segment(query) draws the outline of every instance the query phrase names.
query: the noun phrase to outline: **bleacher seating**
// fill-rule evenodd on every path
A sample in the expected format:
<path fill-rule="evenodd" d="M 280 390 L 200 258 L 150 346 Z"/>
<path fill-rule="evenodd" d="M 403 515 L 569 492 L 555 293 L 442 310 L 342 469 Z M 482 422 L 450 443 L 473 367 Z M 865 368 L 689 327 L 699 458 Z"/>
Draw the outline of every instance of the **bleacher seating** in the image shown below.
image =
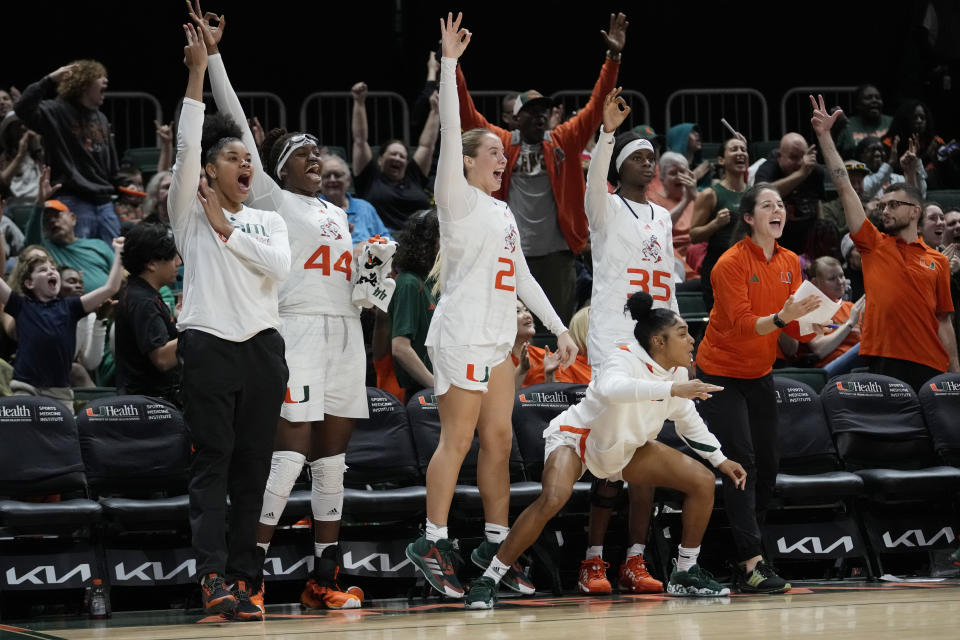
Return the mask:
<path fill-rule="evenodd" d="M 918 396 L 926 424 L 932 437 L 934 450 L 942 462 L 953 467 L 960 467 L 960 374 L 946 373 L 930 379 L 921 389 Z"/>

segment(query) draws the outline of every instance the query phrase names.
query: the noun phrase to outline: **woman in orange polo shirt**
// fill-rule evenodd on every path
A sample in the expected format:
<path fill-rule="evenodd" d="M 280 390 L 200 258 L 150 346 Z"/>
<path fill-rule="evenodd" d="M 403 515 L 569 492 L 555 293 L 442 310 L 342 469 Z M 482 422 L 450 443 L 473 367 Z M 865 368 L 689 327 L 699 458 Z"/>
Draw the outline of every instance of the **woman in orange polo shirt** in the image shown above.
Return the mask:
<path fill-rule="evenodd" d="M 715 301 L 696 362 L 700 380 L 725 388 L 700 404 L 700 414 L 721 443 L 725 452 L 747 470 L 747 483 L 743 491 L 724 480 L 724 499 L 738 556 L 740 571 L 737 582 L 741 592 L 780 593 L 791 588 L 762 559 L 760 524 L 773 492 L 779 464 L 777 433 L 777 406 L 772 372 L 780 330 L 804 341 L 815 335 L 800 337 L 796 320 L 820 305 L 815 295 L 798 301 L 792 297 L 802 280 L 799 256 L 777 244 L 786 222 L 786 214 L 780 194 L 769 183 L 760 183 L 745 192 L 740 202 L 738 226 L 733 235 L 734 243 L 718 260 L 710 275 Z"/>

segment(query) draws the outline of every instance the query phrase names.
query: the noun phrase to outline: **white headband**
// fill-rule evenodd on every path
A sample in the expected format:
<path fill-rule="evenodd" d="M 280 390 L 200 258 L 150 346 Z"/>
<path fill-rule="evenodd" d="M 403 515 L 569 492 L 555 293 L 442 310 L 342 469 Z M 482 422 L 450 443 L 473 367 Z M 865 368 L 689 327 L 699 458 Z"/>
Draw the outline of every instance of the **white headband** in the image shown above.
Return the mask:
<path fill-rule="evenodd" d="M 286 143 L 278 159 L 275 171 L 277 179 L 282 181 L 280 174 L 286 162 L 295 150 L 308 145 L 315 145 L 319 146 L 319 142 L 316 137 L 309 134 L 298 134 L 289 139 Z"/>
<path fill-rule="evenodd" d="M 646 139 L 637 139 L 627 144 L 616 158 L 616 169 L 618 173 L 623 162 L 633 153 L 641 149 L 646 149 L 654 153 L 654 149 L 652 143 Z"/>

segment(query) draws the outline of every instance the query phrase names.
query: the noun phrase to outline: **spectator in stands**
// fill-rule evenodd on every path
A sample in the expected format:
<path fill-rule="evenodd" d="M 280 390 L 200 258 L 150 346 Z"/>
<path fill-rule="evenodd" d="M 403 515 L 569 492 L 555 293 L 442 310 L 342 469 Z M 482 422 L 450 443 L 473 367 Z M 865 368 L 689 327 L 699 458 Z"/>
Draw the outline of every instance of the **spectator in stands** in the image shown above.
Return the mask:
<path fill-rule="evenodd" d="M 708 242 L 707 250 L 700 268 L 702 294 L 707 311 L 713 308 L 714 298 L 711 277 L 713 267 L 722 254 L 730 247 L 733 227 L 730 223 L 732 213 L 738 211 L 741 197 L 746 188 L 746 172 L 749 165 L 749 158 L 746 141 L 742 136 L 728 139 L 722 147 L 718 162 L 724 170 L 722 179 L 699 193 L 695 202 L 690 232 L 690 243 Z"/>
<path fill-rule="evenodd" d="M 54 181 L 63 184 L 59 198 L 77 217 L 76 233 L 79 238 L 97 238 L 107 244 L 120 233 L 120 226 L 111 201 L 114 191 L 114 177 L 118 168 L 118 159 L 111 135 L 110 124 L 99 108 L 103 103 L 108 82 L 106 68 L 95 60 L 80 60 L 61 67 L 28 87 L 14 107 L 17 114 L 27 126 L 42 136 L 46 152 L 46 162 L 51 165 Z"/>
<path fill-rule="evenodd" d="M 182 362 L 181 397 L 196 452 L 189 485 L 192 538 L 205 613 L 228 613 L 238 620 L 263 620 L 263 606 L 254 601 L 263 558 L 256 545 L 256 532 L 269 470 L 277 419 L 284 397 L 288 373 L 284 357 L 284 342 L 279 333 L 278 287 L 290 273 L 291 255 L 286 224 L 276 212 L 250 208 L 242 204 L 250 194 L 253 175 L 252 150 L 242 142 L 243 130 L 223 113 L 204 117 L 203 84 L 209 56 L 201 33 L 191 25 L 185 25 L 184 63 L 190 71 L 179 122 L 177 151 L 167 206 L 177 246 L 185 263 L 183 310 L 178 319 L 178 355 Z M 225 504 L 229 494 L 231 501 L 228 545 Z"/>
<path fill-rule="evenodd" d="M 511 91 L 502 97 L 501 106 L 501 127 L 508 131 L 514 131 L 518 126 L 517 117 L 514 110 L 515 103 L 520 93 L 519 91 Z"/>
<path fill-rule="evenodd" d="M 176 352 L 178 343 L 176 324 L 169 308 L 159 294 L 159 289 L 175 282 L 180 262 L 172 232 L 167 225 L 143 222 L 134 226 L 126 235 L 123 265 L 129 274 L 126 286 L 121 290 L 116 315 L 116 339 L 117 383 L 120 393 L 162 397 L 178 405 L 179 365 Z"/>
<path fill-rule="evenodd" d="M 43 158 L 42 140 L 38 134 L 28 129 L 13 111 L 9 111 L 0 122 L 0 194 L 6 194 L 13 198 L 32 199 L 36 196 Z"/>
<path fill-rule="evenodd" d="M 352 161 L 358 195 L 369 201 L 389 229 L 398 230 L 412 213 L 431 207 L 431 201 L 425 189 L 439 132 L 439 117 L 434 102 L 412 158 L 408 159 L 407 145 L 401 140 L 390 140 L 381 146 L 379 156 L 375 162 L 368 140 L 369 131 L 366 106 L 367 84 L 358 81 L 351 89 L 354 100 L 352 114 L 353 155 Z"/>
<path fill-rule="evenodd" d="M 77 322 L 86 314 L 91 312 L 116 293 L 120 286 L 122 275 L 120 263 L 123 244 L 123 237 L 113 241 L 114 258 L 109 277 L 105 285 L 79 297 L 58 298 L 61 282 L 55 263 L 45 256 L 34 256 L 28 259 L 20 273 L 22 278 L 17 284 L 25 294 L 15 292 L 4 282 L 0 280 L 0 303 L 5 304 L 5 312 L 16 320 L 19 346 L 11 386 L 14 395 L 41 395 L 72 403 L 73 393 L 70 387 L 70 372 L 76 349 Z"/>
<path fill-rule="evenodd" d="M 848 233 L 841 239 L 841 253 L 844 264 L 844 272 L 848 287 L 847 295 L 844 297 L 849 300 L 857 300 L 865 294 L 861 255 L 849 233 Z"/>
<path fill-rule="evenodd" d="M 824 169 L 816 162 L 816 145 L 808 145 L 801 133 L 789 132 L 782 137 L 778 148 L 756 171 L 755 182 L 770 182 L 781 195 L 787 210 L 788 221 L 778 244 L 798 254 L 807 253 L 819 214 L 821 202 L 826 199 L 824 184 Z"/>
<path fill-rule="evenodd" d="M 9 217 L 3 214 L 7 201 L 0 195 L 0 229 L 0 238 L 4 247 L 5 254 L 8 258 L 8 263 L 14 260 L 24 247 L 25 239 L 23 233 L 14 221 Z M 0 265 L 0 269 L 4 269 L 9 265 Z"/>
<path fill-rule="evenodd" d="M 847 373 L 854 368 L 867 366 L 867 362 L 859 357 L 859 346 L 861 330 L 861 319 L 866 300 L 864 296 L 859 297 L 855 303 L 842 299 L 846 289 L 846 281 L 842 266 L 839 261 L 830 256 L 822 256 L 813 261 L 809 269 L 810 281 L 829 298 L 834 301 L 841 301 L 841 306 L 831 319 L 831 324 L 824 328 L 823 334 L 814 337 L 805 346 L 817 359 L 813 366 L 825 368 L 830 376 Z M 785 342 L 792 345 L 793 351 L 797 349 L 798 342 L 785 333 L 780 333 L 781 346 Z"/>
<path fill-rule="evenodd" d="M 917 145 L 917 155 L 922 166 L 928 170 L 933 168 L 938 149 L 944 144 L 944 140 L 937 135 L 932 115 L 926 104 L 917 99 L 910 99 L 903 102 L 898 109 L 883 140 L 888 147 L 896 146 L 896 153 L 898 157 L 907 152 L 909 140 L 915 136 Z M 894 146 L 894 140 L 898 140 L 898 144 Z"/>
<path fill-rule="evenodd" d="M 13 110 L 14 101 L 10 92 L 0 89 L 0 118 L 4 118 L 7 114 Z"/>
<path fill-rule="evenodd" d="M 99 367 L 104 355 L 105 341 L 108 321 L 104 318 L 111 308 L 109 300 L 95 311 L 91 311 L 78 321 L 76 332 L 76 350 L 70 376 L 71 387 L 93 387 L 94 383 L 88 372 L 94 371 Z M 58 298 L 80 297 L 86 294 L 82 273 L 71 267 L 59 266 L 58 271 L 62 282 Z"/>
<path fill-rule="evenodd" d="M 115 180 L 118 196 L 114 204 L 115 212 L 125 231 L 144 218 L 143 203 L 147 195 L 144 191 L 143 179 L 139 168 L 134 165 L 126 163 L 119 168 Z"/>
<path fill-rule="evenodd" d="M 896 184 L 888 186 L 880 199 L 879 209 L 883 218 L 884 232 L 880 233 L 866 217 L 859 197 L 853 189 L 829 132 L 837 113 L 828 115 L 821 96 L 818 102 L 811 97 L 814 108 L 811 122 L 816 133 L 831 177 L 841 198 L 852 238 L 861 255 L 868 303 L 865 312 L 861 343 L 861 356 L 871 356 L 870 367 L 872 372 L 891 376 L 907 383 L 916 390 L 929 379 L 945 371 L 960 371 L 956 338 L 952 322 L 953 306 L 950 296 L 950 262 L 941 254 L 918 240 L 917 222 L 922 210 L 922 197 L 916 189 L 908 185 Z"/>
<path fill-rule="evenodd" d="M 878 137 L 869 136 L 862 139 L 855 149 L 856 159 L 864 164 L 872 172 L 863 179 L 863 199 L 871 200 L 878 196 L 887 185 L 899 183 L 905 183 L 918 189 L 925 195 L 926 191 L 926 172 L 918 162 L 915 152 L 916 148 L 912 140 L 908 143 L 908 150 L 898 159 L 896 143 L 888 150 Z M 897 163 L 904 170 L 903 174 L 894 173 L 894 167 Z"/>
<path fill-rule="evenodd" d="M 931 189 L 960 189 L 960 144 L 954 139 L 938 149 L 935 163 L 929 179 Z"/>
<path fill-rule="evenodd" d="M 867 137 L 874 137 L 881 138 L 886 135 L 893 120 L 892 116 L 882 113 L 884 103 L 879 90 L 874 85 L 866 84 L 855 89 L 854 106 L 857 113 L 847 118 L 847 123 L 837 141 L 836 146 L 844 159 L 855 157 L 859 159 L 859 153 L 854 157 L 854 152 L 857 146 Z"/>
<path fill-rule="evenodd" d="M 584 210 L 585 181 L 580 160 L 582 151 L 592 139 L 601 122 L 603 99 L 615 86 L 628 23 L 623 13 L 610 17 L 609 33 L 601 30 L 607 46 L 607 56 L 586 106 L 575 115 L 552 130 L 548 129 L 552 108 L 551 100 L 532 90 L 521 93 L 514 104 L 518 133 L 512 133 L 489 123 L 477 110 L 467 88 L 462 66 L 458 66 L 457 86 L 460 104 L 460 116 L 464 129 L 487 128 L 494 132 L 502 142 L 507 156 L 507 166 L 503 174 L 501 187 L 494 195 L 508 203 L 517 221 L 522 251 L 533 276 L 542 288 L 565 325 L 575 312 L 576 294 L 575 256 L 584 249 L 589 231 Z M 537 331 L 544 334 L 541 319 L 537 318 Z"/>
<path fill-rule="evenodd" d="M 926 244 L 931 248 L 938 250 L 942 253 L 945 244 L 943 240 L 945 229 L 945 217 L 942 207 L 938 202 L 928 201 L 923 203 L 918 226 L 919 235 Z"/>
<path fill-rule="evenodd" d="M 425 344 L 426 337 L 436 304 L 435 281 L 429 278 L 439 248 L 439 225 L 435 208 L 416 213 L 408 219 L 397 237 L 399 246 L 394 257 L 394 266 L 398 273 L 394 293 L 389 305 L 391 328 L 391 354 L 394 372 L 400 386 L 405 390 L 407 399 L 423 389 L 434 385 L 432 367 Z"/>
<path fill-rule="evenodd" d="M 777 423 L 777 404 L 771 370 L 775 360 L 778 334 L 784 329 L 805 342 L 814 335 L 801 337 L 795 321 L 820 306 L 816 295 L 797 300 L 794 295 L 802 280 L 799 256 L 777 244 L 788 219 L 779 193 L 769 184 L 757 183 L 743 194 L 740 204 L 740 219 L 733 237 L 736 241 L 743 232 L 747 234 L 720 257 L 711 273 L 716 298 L 696 361 L 701 381 L 721 387 L 725 390 L 700 404 L 700 414 L 732 459 L 742 463 L 747 473 L 746 489 L 741 492 L 735 484 L 723 478 L 724 501 L 736 548 L 738 564 L 737 581 L 742 592 L 779 593 L 791 588 L 762 558 L 761 527 L 774 490 L 779 463 L 779 447 L 773 425 Z"/>
<path fill-rule="evenodd" d="M 331 202 L 342 209 L 347 215 L 354 244 L 366 242 L 370 238 L 377 235 L 390 239 L 391 234 L 370 202 L 348 194 L 352 179 L 348 165 L 339 155 L 326 155 L 321 158 L 321 191 L 323 199 Z"/>
<path fill-rule="evenodd" d="M 167 210 L 167 201 L 172 175 L 171 171 L 159 171 L 149 181 L 146 188 L 146 198 L 143 205 L 144 217 L 144 222 L 169 224 L 169 218 Z"/>
<path fill-rule="evenodd" d="M 945 247 L 949 247 L 952 244 L 960 244 L 960 210 L 953 209 L 944 212 L 944 231 L 942 240 Z"/>
<path fill-rule="evenodd" d="M 841 200 L 836 198 L 822 203 L 821 214 L 822 218 L 833 225 L 840 238 L 848 234 L 848 230 Z M 864 197 L 863 188 L 865 178 L 871 172 L 863 162 L 856 160 L 846 160 L 844 164 L 852 187 L 863 202 Z"/>
<path fill-rule="evenodd" d="M 98 238 L 79 238 L 75 233 L 77 218 L 64 202 L 58 199 L 42 201 L 35 209 L 28 221 L 24 240 L 29 244 L 42 244 L 58 264 L 74 267 L 83 273 L 86 285 L 90 290 L 98 289 L 106 283 L 112 262 L 112 252 L 107 244 Z M 50 190 L 41 186 L 41 195 Z M 41 178 L 41 184 L 48 184 L 48 180 Z"/>
<path fill-rule="evenodd" d="M 695 176 L 689 169 L 686 157 L 681 154 L 667 151 L 660 156 L 659 165 L 659 179 L 652 182 L 647 191 L 647 196 L 650 201 L 667 209 L 670 213 L 672 224 L 672 237 L 675 256 L 684 264 L 684 280 L 692 280 L 700 276 L 687 258 L 688 250 L 691 246 L 690 237 L 690 228 L 693 217 L 694 205 L 697 195 Z M 705 245 L 694 250 L 695 253 L 705 251 Z"/>
<path fill-rule="evenodd" d="M 572 365 L 566 368 L 559 368 L 560 359 L 558 353 L 550 351 L 549 346 L 539 347 L 529 344 L 535 333 L 533 317 L 524 304 L 517 300 L 517 320 L 518 326 L 517 337 L 511 352 L 511 357 L 516 368 L 516 388 L 551 382 L 560 382 L 580 384 L 589 384 L 591 378 L 590 367 L 586 354 L 586 338 L 589 320 L 589 305 L 577 311 L 571 320 L 569 329 L 571 338 L 578 347 L 577 357 Z"/>
<path fill-rule="evenodd" d="M 693 173 L 698 189 L 703 189 L 710 185 L 713 169 L 713 165 L 708 159 L 704 159 L 702 155 L 702 142 L 701 133 L 698 125 L 694 123 L 681 123 L 671 127 L 666 133 L 666 150 L 684 155 Z"/>

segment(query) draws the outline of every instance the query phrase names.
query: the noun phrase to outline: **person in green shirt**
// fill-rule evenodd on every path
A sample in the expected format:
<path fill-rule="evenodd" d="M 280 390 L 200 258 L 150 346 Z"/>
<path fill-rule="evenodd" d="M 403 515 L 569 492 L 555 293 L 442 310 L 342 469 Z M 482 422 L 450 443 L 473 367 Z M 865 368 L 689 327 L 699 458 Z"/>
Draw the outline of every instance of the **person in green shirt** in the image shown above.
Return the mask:
<path fill-rule="evenodd" d="M 857 88 L 855 95 L 855 107 L 857 114 L 847 119 L 847 124 L 838 137 L 836 144 L 843 158 L 848 159 L 852 158 L 857 145 L 860 141 L 869 136 L 881 138 L 886 134 L 892 123 L 894 117 L 882 113 L 884 103 L 879 90 L 874 85 L 863 85 Z"/>
<path fill-rule="evenodd" d="M 439 247 L 439 225 L 435 208 L 416 213 L 407 220 L 397 238 L 399 247 L 394 259 L 394 264 L 399 273 L 396 279 L 396 286 L 389 307 L 392 334 L 391 349 L 394 362 L 394 371 L 399 385 L 407 391 L 407 399 L 422 389 L 433 386 L 434 380 L 425 342 L 436 301 L 433 291 L 433 282 L 429 277 Z"/>

